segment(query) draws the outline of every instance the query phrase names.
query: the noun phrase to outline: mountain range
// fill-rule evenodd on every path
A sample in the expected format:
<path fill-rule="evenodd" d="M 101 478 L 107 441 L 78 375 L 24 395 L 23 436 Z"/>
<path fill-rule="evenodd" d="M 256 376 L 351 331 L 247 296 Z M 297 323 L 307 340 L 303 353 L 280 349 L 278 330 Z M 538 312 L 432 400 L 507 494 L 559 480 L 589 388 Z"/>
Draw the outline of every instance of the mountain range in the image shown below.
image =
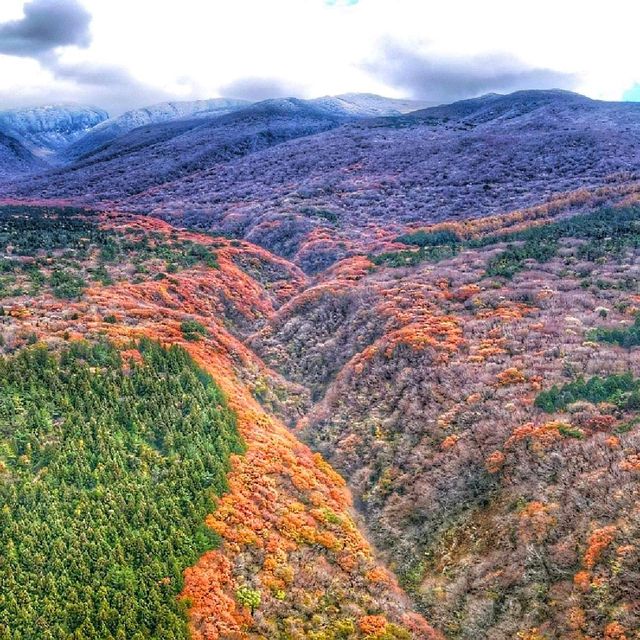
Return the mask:
<path fill-rule="evenodd" d="M 251 103 L 223 99 L 157 105 L 112 118 L 98 109 L 63 106 L 2 115 L 0 134 L 0 485 L 0 638 L 30 640 L 173 638 L 183 640 L 633 640 L 640 629 L 640 103 L 599 101 L 559 89 L 488 95 L 437 106 L 352 93 L 315 99 L 280 98 Z"/>
<path fill-rule="evenodd" d="M 133 110 L 111 118 L 106 111 L 93 107 L 69 104 L 51 105 L 0 112 L 0 131 L 11 137 L 36 156 L 54 165 L 75 160 L 140 127 L 174 121 L 198 118 L 209 119 L 246 109 L 252 105 L 251 101 L 223 98 L 206 100 L 165 102 Z M 397 115 L 420 108 L 423 103 L 416 101 L 384 98 L 371 94 L 346 94 L 298 102 L 327 116 L 334 117 L 360 117 Z M 3 173 L 9 175 L 15 171 L 23 174 L 24 168 L 18 162 L 14 169 L 8 160 L 2 164 Z M 44 166 L 34 162 L 34 170 Z"/>
<path fill-rule="evenodd" d="M 376 244 L 366 225 L 384 220 L 385 227 L 400 230 L 403 225 L 488 215 L 534 205 L 570 191 L 601 188 L 617 180 L 635 179 L 640 155 L 639 106 L 635 103 L 606 103 L 564 91 L 523 91 L 508 95 L 490 95 L 446 105 L 400 113 L 417 105 L 370 96 L 350 95 L 305 101 L 293 98 L 268 100 L 252 104 L 223 100 L 160 105 L 103 121 L 83 134 L 76 132 L 67 146 L 58 150 L 57 166 L 44 168 L 41 160 L 28 155 L 26 135 L 16 136 L 3 167 L 5 176 L 19 171 L 20 181 L 4 183 L 0 191 L 6 197 L 55 198 L 98 206 L 117 206 L 201 228 L 216 228 L 248 239 L 295 261 L 306 270 L 317 270 L 350 253 Z M 329 227 L 343 242 L 306 252 L 305 243 L 313 233 Z"/>

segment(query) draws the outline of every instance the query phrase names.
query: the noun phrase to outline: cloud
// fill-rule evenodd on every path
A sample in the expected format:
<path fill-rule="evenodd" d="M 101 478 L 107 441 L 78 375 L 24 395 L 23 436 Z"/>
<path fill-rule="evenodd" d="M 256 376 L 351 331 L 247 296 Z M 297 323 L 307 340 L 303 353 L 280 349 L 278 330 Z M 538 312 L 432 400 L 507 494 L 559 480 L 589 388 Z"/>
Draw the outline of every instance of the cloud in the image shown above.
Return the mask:
<path fill-rule="evenodd" d="M 357 4 L 358 4 L 359 0 L 325 0 L 325 4 L 329 6 L 353 6 Z"/>
<path fill-rule="evenodd" d="M 3 109 L 18 109 L 56 104 L 72 104 L 87 105 L 103 109 L 112 117 L 118 116 L 126 111 L 163 102 L 182 99 L 176 95 L 167 93 L 145 85 L 140 85 L 133 91 L 127 88 L 111 87 L 113 88 L 57 85 L 50 87 L 37 87 L 23 90 L 18 94 L 14 91 L 0 89 L 0 103 Z"/>
<path fill-rule="evenodd" d="M 256 101 L 272 98 L 278 98 L 294 96 L 300 96 L 303 92 L 300 86 L 292 84 L 276 79 L 268 78 L 246 77 L 234 81 L 223 86 L 219 90 L 221 95 L 232 98 Z"/>
<path fill-rule="evenodd" d="M 462 57 L 448 57 L 431 53 L 425 53 L 393 41 L 386 41 L 381 48 L 381 53 L 376 59 L 363 65 L 364 69 L 372 75 L 393 87 L 409 93 L 412 97 L 437 102 L 448 102 L 492 92 L 506 93 L 521 89 L 549 89 L 553 88 L 572 89 L 578 85 L 578 79 L 576 75 L 543 68 L 531 68 L 510 55 L 500 53 Z"/>
<path fill-rule="evenodd" d="M 131 108 L 175 98 L 171 93 L 138 81 L 126 68 L 116 65 L 82 62 L 71 63 L 64 61 L 58 48 L 72 46 L 87 48 L 91 43 L 90 23 L 93 16 L 76 0 L 33 0 L 24 6 L 22 19 L 0 24 L 0 54 L 36 60 L 58 82 L 40 90 L 24 90 L 19 101 L 7 91 L 0 92 L 3 104 L 50 102 L 54 100 L 87 102 L 103 106 L 113 113 Z"/>
<path fill-rule="evenodd" d="M 89 63 L 75 63 L 73 64 L 61 62 L 58 58 L 45 61 L 45 67 L 50 70 L 57 79 L 72 81 L 83 85 L 108 87 L 109 86 L 116 86 L 125 88 L 140 84 L 126 69 L 118 66 Z"/>
<path fill-rule="evenodd" d="M 0 24 L 0 54 L 38 58 L 54 51 L 57 47 L 69 46 L 88 47 L 91 41 L 90 26 L 91 14 L 75 0 L 33 0 L 24 6 L 24 15 L 21 19 Z"/>
<path fill-rule="evenodd" d="M 55 59 L 46 64 L 46 68 L 52 73 L 55 78 L 68 86 L 67 92 L 75 97 L 75 101 L 86 102 L 98 105 L 108 110 L 110 114 L 115 115 L 127 110 L 138 107 L 176 99 L 176 94 L 140 81 L 123 68 L 115 65 L 106 65 L 91 63 L 64 63 Z M 184 99 L 193 97 L 189 95 Z"/>

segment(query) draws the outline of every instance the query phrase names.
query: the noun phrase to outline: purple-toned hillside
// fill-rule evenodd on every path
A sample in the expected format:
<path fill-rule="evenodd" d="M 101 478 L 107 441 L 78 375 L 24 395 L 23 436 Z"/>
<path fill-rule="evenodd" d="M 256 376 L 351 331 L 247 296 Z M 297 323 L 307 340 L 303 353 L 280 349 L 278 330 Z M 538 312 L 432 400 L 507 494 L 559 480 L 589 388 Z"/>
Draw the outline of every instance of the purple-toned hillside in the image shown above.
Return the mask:
<path fill-rule="evenodd" d="M 368 241 L 367 225 L 400 231 L 405 225 L 482 216 L 535 205 L 559 194 L 583 188 L 592 189 L 634 179 L 640 166 L 640 104 L 596 101 L 565 91 L 523 91 L 504 96 L 495 94 L 398 116 L 368 118 L 337 98 L 306 101 L 293 99 L 265 101 L 222 116 L 181 119 L 140 127 L 114 139 L 111 143 L 62 168 L 3 187 L 4 195 L 75 200 L 92 205 L 114 205 L 137 212 L 159 215 L 181 224 L 242 236 L 286 257 L 295 257 L 314 229 L 327 229 L 347 242 L 355 237 Z M 313 256 L 299 255 L 296 261 L 310 272 L 326 267 L 345 251 L 338 246 L 320 248 Z"/>

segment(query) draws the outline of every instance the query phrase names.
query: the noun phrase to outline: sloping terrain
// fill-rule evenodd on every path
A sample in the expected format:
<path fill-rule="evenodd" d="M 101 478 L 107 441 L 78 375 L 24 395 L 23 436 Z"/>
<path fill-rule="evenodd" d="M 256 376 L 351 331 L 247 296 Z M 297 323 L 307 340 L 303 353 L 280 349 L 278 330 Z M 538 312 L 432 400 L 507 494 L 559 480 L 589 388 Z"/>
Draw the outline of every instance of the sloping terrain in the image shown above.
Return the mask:
<path fill-rule="evenodd" d="M 476 99 L 401 116 L 345 121 L 345 112 L 300 101 L 268 101 L 222 118 L 178 127 L 141 129 L 118 140 L 96 154 L 61 171 L 5 188 L 7 195 L 72 199 L 93 204 L 108 203 L 194 227 L 215 229 L 241 236 L 295 261 L 312 273 L 353 252 L 354 241 L 374 246 L 380 228 L 400 233 L 404 225 L 483 216 L 540 204 L 568 192 L 629 184 L 636 176 L 640 158 L 640 110 L 636 104 L 597 102 L 569 92 L 535 91 Z M 336 240 L 321 248 L 314 238 L 326 232 Z"/>
<path fill-rule="evenodd" d="M 0 180 L 10 180 L 34 171 L 42 170 L 46 167 L 45 163 L 36 157 L 23 145 L 17 139 L 0 132 Z"/>
<path fill-rule="evenodd" d="M 464 226 L 446 225 L 403 236 L 404 250 L 346 260 L 283 306 L 250 343 L 269 365 L 309 389 L 316 404 L 296 425 L 300 433 L 346 476 L 374 538 L 430 620 L 450 638 L 634 638 L 640 629 L 638 557 L 638 485 L 640 360 L 638 318 L 640 310 L 640 209 L 621 207 L 523 230 L 469 235 Z"/>
<path fill-rule="evenodd" d="M 384 98 L 375 94 L 363 93 L 347 93 L 336 96 L 336 97 L 346 101 L 351 102 L 363 108 L 375 110 L 379 116 L 391 115 L 395 115 L 413 112 L 430 105 L 424 101 L 402 99 Z"/>
<path fill-rule="evenodd" d="M 133 110 L 100 123 L 95 126 L 65 151 L 65 157 L 70 160 L 74 160 L 93 152 L 119 137 L 139 127 L 166 122 L 194 118 L 211 118 L 241 110 L 250 106 L 251 101 L 226 98 L 216 98 L 207 100 L 168 102 Z M 306 101 L 309 105 L 337 114 L 347 115 L 353 117 L 365 117 L 398 115 L 419 109 L 426 105 L 418 101 L 389 99 L 370 94 L 355 94 L 332 96 Z"/>
<path fill-rule="evenodd" d="M 630 639 L 639 628 L 637 475 L 640 452 L 639 208 L 630 206 L 533 224 L 516 214 L 466 224 L 444 224 L 403 234 L 384 254 L 347 258 L 312 280 L 292 264 L 248 243 L 179 231 L 152 218 L 108 213 L 92 219 L 71 210 L 47 211 L 44 218 L 14 206 L 3 224 L 2 349 L 11 354 L 42 340 L 55 352 L 80 338 L 111 341 L 139 359 L 131 339 L 148 338 L 182 346 L 223 390 L 247 448 L 243 455 L 233 457 L 228 489 L 206 521 L 222 542 L 184 572 L 183 595 L 188 599 L 192 637 L 434 638 L 439 636 L 412 608 L 391 574 L 377 564 L 373 551 L 357 528 L 345 483 L 316 450 L 344 475 L 373 541 L 421 613 L 447 638 Z M 16 456 L 5 451 L 5 465 L 15 465 Z M 278 415 L 310 449 L 286 429 Z"/>
<path fill-rule="evenodd" d="M 19 109 L 0 112 L 0 131 L 15 138 L 35 155 L 45 160 L 56 161 L 59 154 L 72 144 L 108 118 L 108 114 L 103 110 L 92 107 L 77 105 L 53 105 L 28 109 Z"/>
<path fill-rule="evenodd" d="M 124 200 L 127 207 L 169 215 L 178 220 L 181 214 L 190 225 L 215 225 L 241 234 L 281 254 L 278 232 L 300 235 L 299 249 L 311 223 L 325 227 L 345 241 L 365 233 L 368 226 L 400 228 L 402 224 L 466 218 L 498 213 L 535 205 L 564 192 L 587 188 L 596 188 L 637 178 L 640 110 L 637 105 L 600 103 L 577 96 L 553 93 L 550 100 L 532 100 L 527 94 L 496 98 L 512 116 L 508 118 L 496 109 L 493 119 L 484 114 L 479 123 L 413 116 L 350 124 L 318 135 L 302 138 L 201 173 L 195 181 L 177 181 L 161 189 Z"/>
<path fill-rule="evenodd" d="M 424 101 L 387 98 L 373 94 L 363 93 L 347 93 L 334 96 L 328 96 L 311 100 L 315 105 L 326 105 L 362 117 L 372 117 L 379 116 L 383 117 L 399 115 L 412 112 L 428 106 Z"/>
<path fill-rule="evenodd" d="M 0 632 L 3 638 L 170 638 L 359 638 L 434 639 L 440 637 L 412 607 L 390 573 L 377 562 L 372 549 L 356 526 L 345 483 L 318 454 L 312 453 L 259 405 L 257 397 L 276 406 L 301 405 L 297 389 L 267 369 L 240 341 L 244 326 L 269 316 L 305 282 L 300 270 L 259 248 L 219 238 L 177 231 L 162 222 L 117 215 L 95 216 L 73 209 L 40 209 L 17 207 L 3 209 L 0 231 L 3 271 L 0 295 L 2 350 L 10 357 L 0 363 L 5 378 L 0 454 L 1 537 L 13 570 L 3 565 L 4 586 L 0 598 Z M 48 485 L 52 494 L 40 507 L 55 515 L 50 528 L 29 530 L 29 512 L 11 506 L 28 502 Z M 46 559 L 61 575 L 59 584 L 51 585 L 34 532 L 41 532 L 50 552 Z M 208 488 L 227 493 L 213 506 Z M 129 514 L 129 518 L 107 518 L 111 508 Z M 63 552 L 77 548 L 83 553 L 71 562 Z M 91 582 L 106 571 L 104 588 Z M 65 546 L 51 535 L 64 529 Z M 231 472 L 225 481 L 224 470 L 231 452 Z M 232 443 L 225 449 L 220 429 Z"/>
<path fill-rule="evenodd" d="M 640 112 L 637 105 L 596 102 L 564 91 L 495 95 L 391 117 L 353 118 L 339 99 L 266 101 L 224 116 L 182 119 L 135 128 L 65 168 L 3 186 L 14 205 L 0 209 L 0 314 L 2 374 L 41 359 L 54 388 L 62 388 L 76 362 L 84 383 L 99 389 L 107 378 L 126 393 L 126 377 L 140 375 L 160 395 L 167 376 L 175 394 L 163 411 L 195 416 L 175 423 L 211 446 L 197 425 L 203 410 L 188 402 L 192 374 L 147 376 L 148 353 L 181 353 L 180 364 L 225 399 L 218 409 L 238 431 L 230 451 L 214 445 L 216 462 L 194 446 L 179 450 L 186 469 L 179 490 L 191 492 L 178 536 L 186 545 L 154 585 L 144 581 L 163 567 L 126 569 L 108 577 L 113 588 L 153 594 L 165 622 L 149 631 L 144 605 L 120 632 L 108 602 L 78 588 L 64 622 L 89 637 L 190 637 L 204 640 L 273 639 L 634 640 L 640 637 L 638 472 L 640 468 Z M 104 414 L 117 438 L 65 476 L 53 463 L 66 432 L 84 441 L 100 435 L 103 423 L 76 433 L 58 420 L 59 406 L 35 380 L 0 403 L 3 414 L 29 417 L 4 421 L 0 435 L 0 484 L 11 505 L 43 484 L 90 479 L 86 500 L 101 497 L 92 483 L 103 478 L 102 455 L 128 460 L 123 485 L 146 489 L 147 472 L 159 480 L 175 454 L 142 418 Z M 18 576 L 33 582 L 41 564 L 24 519 L 9 529 L 17 561 L 22 536 L 33 560 Z M 102 211 L 20 205 L 20 197 L 99 204 Z M 46 399 L 47 415 L 13 410 L 22 402 L 34 407 L 34 397 Z M 199 490 L 210 481 L 217 499 L 203 511 Z M 15 612 L 24 591 L 14 579 L 6 600 Z M 0 637 L 14 639 L 10 620 L 0 618 Z M 148 508 L 152 529 L 167 526 Z M 38 619 L 32 604 L 24 619 Z"/>

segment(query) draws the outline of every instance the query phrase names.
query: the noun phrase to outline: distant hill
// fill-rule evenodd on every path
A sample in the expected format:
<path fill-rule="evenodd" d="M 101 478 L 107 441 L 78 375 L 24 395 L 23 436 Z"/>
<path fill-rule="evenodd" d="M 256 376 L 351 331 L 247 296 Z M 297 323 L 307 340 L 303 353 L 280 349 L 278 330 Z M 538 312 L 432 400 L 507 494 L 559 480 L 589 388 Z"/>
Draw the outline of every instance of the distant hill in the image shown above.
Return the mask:
<path fill-rule="evenodd" d="M 351 109 L 355 115 L 368 116 L 392 116 L 404 114 L 424 108 L 430 105 L 423 101 L 397 99 L 389 98 L 367 93 L 346 93 L 335 96 L 331 96 L 314 100 L 316 103 L 326 100 L 334 100 L 342 104 L 344 109 Z"/>
<path fill-rule="evenodd" d="M 492 95 L 393 116 L 366 116 L 371 110 L 338 97 L 305 101 L 293 98 L 262 101 L 223 116 L 189 118 L 137 128 L 69 165 L 3 189 L 9 195 L 77 199 L 88 204 L 111 203 L 145 213 L 154 212 L 177 222 L 237 234 L 291 259 L 310 270 L 323 269 L 344 253 L 351 242 L 375 238 L 374 228 L 483 216 L 536 205 L 558 194 L 579 189 L 603 187 L 636 176 L 640 162 L 640 104 L 595 101 L 566 91 L 522 91 L 507 95 Z M 347 244 L 337 251 L 338 242 L 301 253 L 301 248 L 314 229 L 333 229 Z"/>
<path fill-rule="evenodd" d="M 249 101 L 226 99 L 217 99 L 194 101 L 179 101 L 167 102 L 129 111 L 119 116 L 101 122 L 69 148 L 65 154 L 68 159 L 74 159 L 91 152 L 138 127 L 192 117 L 207 117 L 229 113 L 249 105 Z"/>
<path fill-rule="evenodd" d="M 111 119 L 106 111 L 92 107 L 77 105 L 53 105 L 0 112 L 0 130 L 16 138 L 36 155 L 57 164 L 76 160 L 103 147 L 112 141 L 139 127 L 193 118 L 209 118 L 228 114 L 251 106 L 251 101 L 228 98 L 215 98 L 207 100 L 165 102 L 129 111 Z M 326 115 L 361 117 L 399 115 L 426 106 L 422 102 L 392 99 L 370 94 L 357 94 L 353 93 L 314 99 L 307 102 Z"/>
<path fill-rule="evenodd" d="M 165 102 L 129 111 L 119 116 L 110 118 L 106 111 L 94 107 L 79 105 L 47 105 L 33 108 L 17 109 L 0 112 L 0 131 L 16 139 L 37 156 L 55 165 L 73 162 L 104 147 L 114 140 L 140 127 L 195 118 L 205 119 L 224 115 L 247 108 L 253 103 L 249 101 L 230 98 L 215 98 L 207 100 Z M 359 118 L 363 117 L 400 115 L 426 106 L 423 102 L 387 98 L 370 94 L 349 93 L 338 96 L 328 96 L 298 103 L 304 103 L 326 116 L 352 117 Z M 263 106 L 267 104 L 284 106 L 287 100 L 265 100 Z M 297 101 L 292 97 L 290 105 Z"/>
<path fill-rule="evenodd" d="M 87 132 L 107 119 L 108 115 L 106 111 L 92 107 L 80 105 L 52 105 L 27 109 L 19 109 L 0 112 L 0 131 L 15 138 L 35 155 L 45 160 L 52 160 L 71 144 L 84 136 Z"/>
<path fill-rule="evenodd" d="M 406 100 L 402 98 L 386 98 L 382 96 L 378 96 L 374 93 L 342 93 L 335 98 L 357 105 L 363 109 L 367 109 L 371 111 L 371 115 L 388 116 L 398 115 L 402 113 L 407 113 L 431 106 L 430 103 L 423 100 Z"/>
<path fill-rule="evenodd" d="M 421 120 L 439 120 L 449 122 L 462 122 L 475 125 L 490 123 L 507 123 L 511 121 L 521 124 L 528 124 L 530 118 L 543 126 L 550 127 L 569 122 L 575 126 L 583 119 L 587 119 L 592 123 L 609 121 L 621 124 L 627 123 L 637 125 L 636 118 L 640 108 L 637 103 L 627 102 L 610 102 L 594 100 L 573 92 L 562 90 L 524 90 L 505 95 L 492 93 L 480 97 L 414 111 L 408 117 Z"/>

